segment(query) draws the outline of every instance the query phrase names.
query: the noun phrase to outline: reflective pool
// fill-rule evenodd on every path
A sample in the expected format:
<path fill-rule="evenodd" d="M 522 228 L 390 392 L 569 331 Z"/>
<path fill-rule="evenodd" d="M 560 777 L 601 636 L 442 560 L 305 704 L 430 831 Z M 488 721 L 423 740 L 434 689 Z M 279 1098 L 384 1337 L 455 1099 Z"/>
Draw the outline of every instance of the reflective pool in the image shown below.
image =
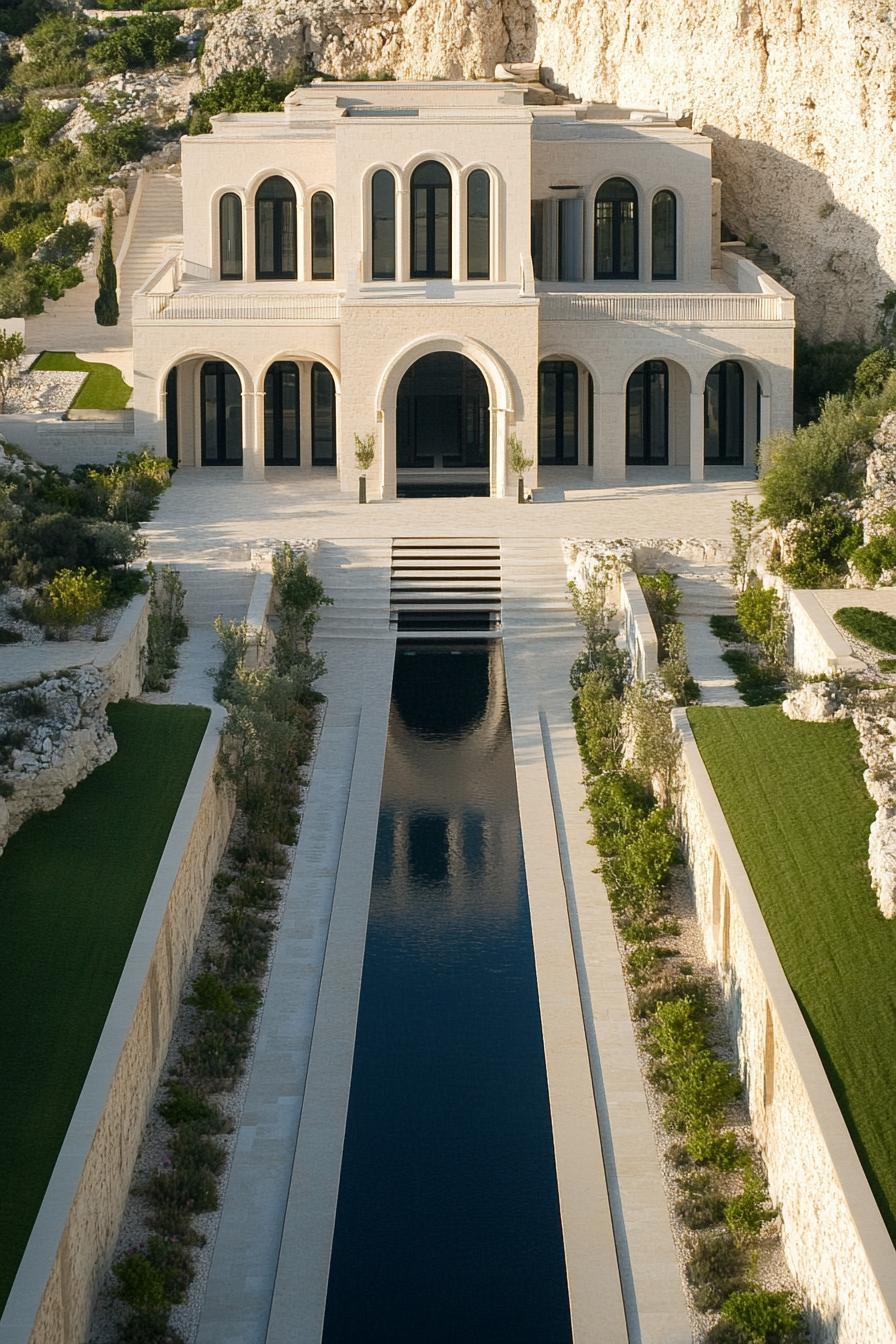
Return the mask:
<path fill-rule="evenodd" d="M 398 644 L 355 1053 L 324 1330 L 324 1344 L 567 1344 L 571 1337 L 556 1177 L 501 646 L 495 640 L 481 645 Z"/>

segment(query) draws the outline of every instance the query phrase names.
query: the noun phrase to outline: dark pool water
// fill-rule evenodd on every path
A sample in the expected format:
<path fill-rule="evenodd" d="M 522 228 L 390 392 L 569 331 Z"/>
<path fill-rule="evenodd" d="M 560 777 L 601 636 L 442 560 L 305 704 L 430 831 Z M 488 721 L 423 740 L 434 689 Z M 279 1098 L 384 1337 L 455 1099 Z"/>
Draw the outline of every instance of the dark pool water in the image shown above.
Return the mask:
<path fill-rule="evenodd" d="M 501 648 L 492 641 L 481 646 L 405 645 L 398 646 L 351 1090 L 324 1331 L 324 1344 L 568 1344 L 571 1338 L 565 1270 L 540 1022 Z"/>

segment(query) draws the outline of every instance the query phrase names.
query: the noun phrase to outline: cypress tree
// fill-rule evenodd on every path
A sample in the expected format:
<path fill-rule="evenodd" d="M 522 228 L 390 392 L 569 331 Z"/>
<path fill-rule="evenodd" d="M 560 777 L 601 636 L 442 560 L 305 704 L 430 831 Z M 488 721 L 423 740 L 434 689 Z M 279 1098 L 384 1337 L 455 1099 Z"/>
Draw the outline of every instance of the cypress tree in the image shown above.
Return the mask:
<path fill-rule="evenodd" d="M 117 294 L 117 276 L 112 254 L 112 237 L 113 215 L 111 200 L 107 199 L 104 224 L 97 268 L 99 291 L 95 304 L 95 313 L 97 324 L 104 326 L 118 325 L 119 309 Z"/>

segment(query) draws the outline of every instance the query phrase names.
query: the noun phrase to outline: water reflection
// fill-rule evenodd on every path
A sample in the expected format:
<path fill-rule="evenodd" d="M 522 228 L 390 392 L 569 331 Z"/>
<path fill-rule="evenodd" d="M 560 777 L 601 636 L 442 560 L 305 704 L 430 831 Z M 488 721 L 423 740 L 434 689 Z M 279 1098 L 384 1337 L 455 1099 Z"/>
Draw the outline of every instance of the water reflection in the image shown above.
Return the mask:
<path fill-rule="evenodd" d="M 442 644 L 398 649 L 354 1064 L 324 1335 L 325 1344 L 568 1344 L 570 1333 L 559 1210 L 501 650 L 496 642 L 453 652 Z"/>

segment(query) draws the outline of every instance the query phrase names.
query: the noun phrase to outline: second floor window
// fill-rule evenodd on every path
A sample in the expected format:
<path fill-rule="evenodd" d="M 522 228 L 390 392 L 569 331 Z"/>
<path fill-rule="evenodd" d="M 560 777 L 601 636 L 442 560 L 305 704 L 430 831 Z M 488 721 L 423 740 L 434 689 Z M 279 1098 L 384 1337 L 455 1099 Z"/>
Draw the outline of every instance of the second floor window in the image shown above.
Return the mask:
<path fill-rule="evenodd" d="M 638 212 L 637 193 L 632 183 L 622 178 L 612 178 L 603 184 L 597 194 L 595 204 L 594 279 L 638 279 Z"/>
<path fill-rule="evenodd" d="M 295 279 L 297 274 L 296 219 L 296 198 L 294 189 L 284 177 L 275 176 L 265 180 L 258 189 L 255 200 L 256 254 L 256 279 Z"/>
<path fill-rule="evenodd" d="M 474 170 L 467 179 L 467 279 L 472 280 L 488 280 L 490 276 L 490 181 L 488 173 L 483 170 Z"/>
<path fill-rule="evenodd" d="M 391 172 L 383 169 L 374 173 L 371 183 L 372 261 L 372 279 L 377 280 L 394 280 L 396 271 L 395 254 L 395 181 Z"/>
<path fill-rule="evenodd" d="M 411 179 L 411 277 L 416 278 L 448 278 L 451 274 L 451 180 L 447 169 L 439 162 L 427 161 L 416 168 Z"/>
<path fill-rule="evenodd" d="M 672 192 L 665 190 L 654 195 L 652 206 L 652 279 L 657 280 L 674 280 L 676 276 L 676 201 Z"/>
<path fill-rule="evenodd" d="M 318 192 L 313 195 L 311 202 L 311 280 L 332 280 L 334 276 L 334 215 L 332 198 L 326 192 Z"/>
<path fill-rule="evenodd" d="M 225 193 L 219 200 L 220 277 L 226 280 L 241 280 L 243 276 L 242 241 L 242 202 L 235 193 Z"/>

